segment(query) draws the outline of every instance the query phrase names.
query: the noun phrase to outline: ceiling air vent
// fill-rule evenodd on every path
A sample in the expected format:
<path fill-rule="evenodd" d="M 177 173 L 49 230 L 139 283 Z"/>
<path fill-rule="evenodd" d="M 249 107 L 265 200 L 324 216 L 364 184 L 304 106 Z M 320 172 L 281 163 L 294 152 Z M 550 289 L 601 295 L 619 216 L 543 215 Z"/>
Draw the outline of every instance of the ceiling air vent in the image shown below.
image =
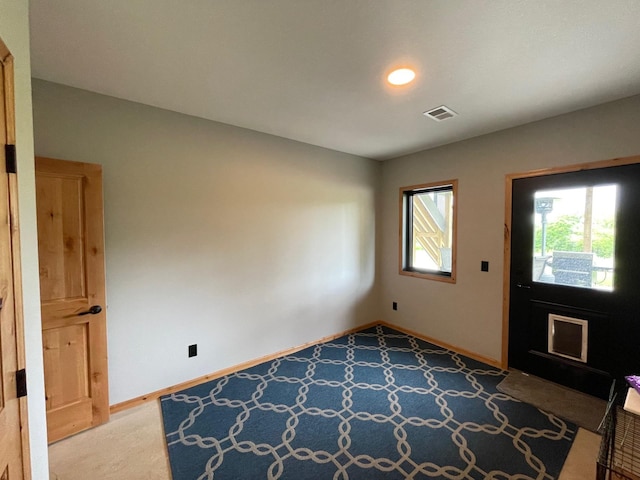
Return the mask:
<path fill-rule="evenodd" d="M 423 115 L 436 121 L 442 121 L 453 117 L 457 115 L 454 111 L 443 105 L 422 113 Z"/>

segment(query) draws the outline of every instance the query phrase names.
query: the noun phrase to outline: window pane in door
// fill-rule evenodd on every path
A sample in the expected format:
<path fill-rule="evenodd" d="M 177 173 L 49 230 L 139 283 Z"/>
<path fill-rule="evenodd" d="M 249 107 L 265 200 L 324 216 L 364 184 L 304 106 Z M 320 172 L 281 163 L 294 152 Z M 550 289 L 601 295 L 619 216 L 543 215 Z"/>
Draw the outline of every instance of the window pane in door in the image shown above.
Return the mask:
<path fill-rule="evenodd" d="M 617 192 L 617 185 L 599 185 L 583 187 L 552 190 L 541 190 L 536 192 L 534 206 L 534 231 L 532 280 L 536 282 L 613 291 L 615 276 L 615 224 Z"/>

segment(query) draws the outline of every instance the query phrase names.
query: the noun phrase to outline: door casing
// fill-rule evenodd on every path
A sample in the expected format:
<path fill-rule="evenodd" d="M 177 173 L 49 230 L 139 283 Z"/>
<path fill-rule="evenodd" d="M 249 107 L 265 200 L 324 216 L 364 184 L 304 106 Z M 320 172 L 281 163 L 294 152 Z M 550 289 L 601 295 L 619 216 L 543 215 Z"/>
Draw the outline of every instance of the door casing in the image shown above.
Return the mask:
<path fill-rule="evenodd" d="M 12 344 L 11 358 L 0 358 L 0 377 L 3 369 L 9 371 L 26 369 L 24 337 L 24 328 L 20 241 L 17 174 L 3 172 L 1 176 L 2 188 L 2 210 L 8 235 L 3 235 L 2 250 L 8 254 L 6 267 L 0 273 L 8 278 L 1 314 L 10 327 L 4 331 L 10 331 L 9 339 Z M 17 411 L 18 420 L 16 425 L 12 425 L 11 440 L 17 444 L 7 446 L 0 443 L 0 451 L 8 451 L 13 446 L 20 458 L 13 461 L 12 471 L 8 472 L 10 480 L 31 479 L 27 401 L 26 396 L 16 399 L 16 371 L 10 374 L 9 388 L 4 390 L 3 395 L 6 410 L 12 409 Z M 0 138 L 2 144 L 0 154 L 0 165 L 5 165 L 5 145 L 15 145 L 14 67 L 12 54 L 0 38 Z M 4 467 L 0 466 L 0 476 L 4 474 Z"/>

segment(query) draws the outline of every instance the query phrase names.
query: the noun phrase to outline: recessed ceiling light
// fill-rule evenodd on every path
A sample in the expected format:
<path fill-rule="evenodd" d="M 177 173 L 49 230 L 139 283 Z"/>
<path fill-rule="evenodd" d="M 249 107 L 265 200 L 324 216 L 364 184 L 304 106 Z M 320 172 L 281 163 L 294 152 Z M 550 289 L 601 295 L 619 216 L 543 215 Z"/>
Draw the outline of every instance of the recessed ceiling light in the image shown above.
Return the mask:
<path fill-rule="evenodd" d="M 405 85 L 413 81 L 416 75 L 412 69 L 406 68 L 401 68 L 393 71 L 386 77 L 389 83 L 396 86 L 400 86 Z"/>

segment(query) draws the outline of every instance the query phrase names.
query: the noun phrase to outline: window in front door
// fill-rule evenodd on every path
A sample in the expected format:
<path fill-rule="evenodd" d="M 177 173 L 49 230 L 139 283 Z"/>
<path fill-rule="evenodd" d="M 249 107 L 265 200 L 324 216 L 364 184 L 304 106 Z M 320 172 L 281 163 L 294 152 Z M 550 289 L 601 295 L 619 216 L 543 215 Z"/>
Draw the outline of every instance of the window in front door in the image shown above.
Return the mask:
<path fill-rule="evenodd" d="M 534 226 L 532 280 L 536 282 L 613 291 L 615 282 L 615 243 L 617 188 L 615 184 L 536 191 L 534 205 Z"/>

